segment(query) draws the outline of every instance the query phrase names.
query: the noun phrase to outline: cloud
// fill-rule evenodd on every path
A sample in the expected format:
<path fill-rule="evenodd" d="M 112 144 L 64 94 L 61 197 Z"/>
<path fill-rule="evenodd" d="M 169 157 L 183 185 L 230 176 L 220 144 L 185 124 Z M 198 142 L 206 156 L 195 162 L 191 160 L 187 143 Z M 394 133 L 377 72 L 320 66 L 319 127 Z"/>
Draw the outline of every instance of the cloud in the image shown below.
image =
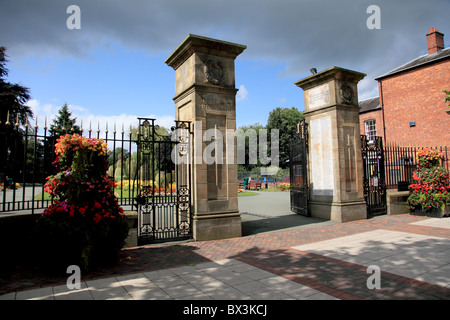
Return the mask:
<path fill-rule="evenodd" d="M 98 129 L 101 133 L 101 137 L 105 137 L 105 131 L 108 130 L 109 137 L 111 137 L 112 139 L 113 131 L 116 131 L 117 136 L 119 139 L 122 129 L 127 136 L 130 126 L 136 128 L 139 124 L 138 117 L 137 115 L 126 114 L 110 115 L 94 114 L 84 107 L 68 104 L 69 110 L 72 114 L 72 118 L 76 119 L 75 124 L 83 128 L 84 133 L 87 134 L 91 128 L 93 136 L 97 134 Z M 43 134 L 44 128 L 47 124 L 48 129 L 57 115 L 61 106 L 47 103 L 43 104 L 38 100 L 32 99 L 27 104 L 32 110 L 36 118 L 30 121 L 33 125 L 37 123 L 39 130 L 39 134 Z M 174 117 L 170 115 L 161 115 L 150 114 L 143 116 L 139 116 L 139 117 L 156 119 L 155 124 L 169 129 L 174 125 Z"/>
<path fill-rule="evenodd" d="M 47 0 L 22 0 L 3 2 L 0 14 L 0 29 L 9 31 L 2 34 L 2 43 L 7 46 L 9 55 L 46 55 L 50 53 L 78 58 L 89 57 L 94 49 L 113 50 L 110 44 L 118 43 L 130 49 L 142 50 L 150 54 L 169 55 L 189 33 L 197 34 L 247 45 L 247 50 L 238 58 L 282 62 L 287 65 L 279 76 L 301 78 L 309 75 L 309 69 L 315 67 L 320 71 L 335 65 L 369 74 L 366 80 L 368 91 L 377 86 L 374 78 L 426 52 L 425 35 L 432 26 L 450 35 L 447 12 L 450 8 L 449 0 L 411 0 L 406 3 L 399 1 L 377 0 L 317 0 L 313 1 L 307 0 L 245 0 L 209 1 L 205 0 L 101 1 L 77 0 L 76 4 L 81 8 L 81 30 L 70 30 L 65 26 L 68 15 L 65 10 L 73 2 L 68 0 L 55 1 Z M 370 15 L 366 12 L 369 5 L 379 5 L 381 12 L 381 30 L 369 30 L 366 23 Z"/>
<path fill-rule="evenodd" d="M 248 91 L 244 85 L 240 85 L 239 88 L 239 90 L 237 94 L 237 101 L 241 101 L 246 99 L 248 96 Z"/>
<path fill-rule="evenodd" d="M 68 104 L 70 110 L 74 111 L 72 112 L 81 113 L 85 113 L 89 111 L 85 108 L 81 106 L 70 104 Z"/>
<path fill-rule="evenodd" d="M 36 124 L 36 122 L 38 126 L 42 128 L 45 126 L 47 119 L 47 124 L 50 124 L 49 120 L 55 118 L 58 112 L 59 107 L 51 104 L 41 104 L 39 100 L 33 99 L 31 99 L 25 104 L 30 107 L 34 115 L 34 120 L 29 119 L 29 120 L 32 124 Z M 34 121 L 35 123 L 32 122 Z"/>

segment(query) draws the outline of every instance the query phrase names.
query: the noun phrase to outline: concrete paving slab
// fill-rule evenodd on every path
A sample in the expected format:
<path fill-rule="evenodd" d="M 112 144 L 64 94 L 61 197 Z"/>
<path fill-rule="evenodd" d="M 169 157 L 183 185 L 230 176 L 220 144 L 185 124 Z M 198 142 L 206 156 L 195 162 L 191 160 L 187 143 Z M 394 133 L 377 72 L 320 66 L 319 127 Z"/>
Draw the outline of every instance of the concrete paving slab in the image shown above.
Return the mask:
<path fill-rule="evenodd" d="M 425 219 L 425 220 L 412 223 L 411 224 L 415 225 L 432 227 L 450 229 L 450 217 L 447 217 L 443 218 L 433 218 Z"/>
<path fill-rule="evenodd" d="M 91 292 L 94 299 L 95 300 L 130 300 L 134 299 L 132 297 L 125 288 L 118 285 L 114 287 L 104 288 L 94 290 L 90 289 L 90 293 Z"/>
<path fill-rule="evenodd" d="M 103 278 L 94 280 L 90 280 L 86 281 L 86 285 L 90 288 L 94 289 L 98 289 L 111 288 L 118 287 L 121 285 L 120 284 L 115 277 L 110 277 L 106 278 Z"/>
<path fill-rule="evenodd" d="M 82 282 L 79 290 L 72 290 L 63 285 L 29 290 L 7 294 L 0 298 L 7 300 L 35 299 L 64 300 L 166 300 L 174 299 L 179 300 L 247 300 L 251 299 L 266 300 L 282 300 L 297 299 L 301 297 L 308 297 L 312 295 L 323 298 L 332 298 L 317 291 L 243 262 L 228 259 L 217 263 L 206 263 L 196 267 L 190 266 L 183 268 L 172 268 L 164 271 L 131 274 Z"/>
<path fill-rule="evenodd" d="M 173 300 L 168 294 L 161 289 L 157 289 L 151 288 L 153 289 L 149 289 L 131 292 L 130 295 L 131 296 L 133 300 Z"/>
<path fill-rule="evenodd" d="M 67 291 L 67 287 L 65 287 L 65 290 L 61 291 L 58 293 L 54 292 L 54 299 L 57 300 L 94 300 L 94 298 L 91 292 L 88 288 L 83 288 L 85 289 Z"/>
<path fill-rule="evenodd" d="M 156 279 L 152 280 L 159 288 L 163 289 L 181 285 L 186 284 L 188 284 L 188 282 L 187 282 L 180 277 L 176 275 L 172 276 L 170 276 L 159 279 Z"/>
<path fill-rule="evenodd" d="M 53 288 L 51 287 L 46 287 L 44 288 L 34 289 L 23 291 L 18 291 L 15 300 L 54 300 L 53 292 Z"/>
<path fill-rule="evenodd" d="M 385 271 L 406 277 L 419 280 L 426 278 L 429 283 L 447 287 L 450 283 L 450 275 L 445 279 L 442 278 L 441 268 L 448 266 L 449 262 L 447 254 L 438 254 L 450 250 L 450 239 L 439 237 L 388 230 L 379 230 L 366 232 L 364 236 L 360 234 L 334 239 L 325 243 L 319 243 L 297 246 L 292 249 L 310 252 L 321 255 L 344 261 L 363 265 L 367 267 L 370 265 L 378 265 L 382 271 Z M 396 246 L 393 247 L 390 241 L 394 241 Z M 356 238 L 359 241 L 352 241 Z"/>
<path fill-rule="evenodd" d="M 188 283 L 184 284 L 183 284 L 176 286 L 172 286 L 166 287 L 162 290 L 165 292 L 172 298 L 174 299 L 178 299 L 184 297 L 201 294 L 204 293 L 194 286 Z"/>
<path fill-rule="evenodd" d="M 16 300 L 16 292 L 10 292 L 12 293 L 3 294 L 5 295 L 0 295 L 0 300 Z"/>
<path fill-rule="evenodd" d="M 161 270 L 153 271 L 143 273 L 148 279 L 153 280 L 160 279 L 165 277 L 174 276 L 175 274 L 169 270 L 165 269 Z"/>

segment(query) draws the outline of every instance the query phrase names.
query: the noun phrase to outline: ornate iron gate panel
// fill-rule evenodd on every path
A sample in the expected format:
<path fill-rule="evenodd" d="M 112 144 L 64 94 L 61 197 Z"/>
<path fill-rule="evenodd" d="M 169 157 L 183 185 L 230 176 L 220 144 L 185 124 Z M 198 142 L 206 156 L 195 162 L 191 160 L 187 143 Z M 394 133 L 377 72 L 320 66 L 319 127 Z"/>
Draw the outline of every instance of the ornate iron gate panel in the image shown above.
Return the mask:
<path fill-rule="evenodd" d="M 375 137 L 375 141 L 369 141 L 365 135 L 361 135 L 361 150 L 362 154 L 364 175 L 363 178 L 364 197 L 367 205 L 367 214 L 369 218 L 375 216 L 382 215 L 387 213 L 386 189 L 384 159 L 384 152 L 382 140 L 382 137 Z"/>
<path fill-rule="evenodd" d="M 301 215 L 310 216 L 308 202 L 309 196 L 309 192 L 307 172 L 308 133 L 307 124 L 304 119 L 303 121 L 299 123 L 299 132 L 295 134 L 290 143 L 290 201 L 291 211 Z"/>
<path fill-rule="evenodd" d="M 191 130 L 189 122 L 176 121 L 176 126 L 171 128 L 171 132 L 167 134 L 158 132 L 158 128 L 155 124 L 155 119 L 139 118 L 139 129 L 137 143 L 137 162 L 136 177 L 138 193 L 136 200 L 138 212 L 138 228 L 137 233 L 138 245 L 149 243 L 187 239 L 191 238 L 191 180 Z"/>

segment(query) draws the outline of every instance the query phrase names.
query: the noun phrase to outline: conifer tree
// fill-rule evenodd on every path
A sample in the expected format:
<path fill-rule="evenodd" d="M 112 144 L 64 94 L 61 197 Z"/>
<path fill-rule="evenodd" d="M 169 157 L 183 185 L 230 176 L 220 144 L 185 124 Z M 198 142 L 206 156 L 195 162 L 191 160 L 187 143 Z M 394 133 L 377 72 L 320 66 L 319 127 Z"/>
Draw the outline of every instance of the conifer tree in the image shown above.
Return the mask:
<path fill-rule="evenodd" d="M 25 104 L 30 98 L 29 89 L 18 84 L 7 82 L 8 70 L 6 66 L 8 61 L 5 47 L 0 46 L 0 174 L 0 183 L 3 183 L 7 176 L 15 181 L 20 176 L 17 168 L 22 168 L 24 159 L 24 138 L 25 130 L 19 125 L 25 125 L 34 116 L 31 108 Z"/>
<path fill-rule="evenodd" d="M 72 118 L 72 114 L 69 110 L 69 105 L 66 103 L 59 109 L 57 118 L 53 120 L 53 124 L 49 130 L 50 134 L 57 140 L 61 135 L 70 134 L 76 134 L 74 133 L 80 134 L 81 132 L 79 125 L 75 125 L 76 118 Z"/>
<path fill-rule="evenodd" d="M 0 45 L 0 122 L 5 123 L 9 113 L 9 121 L 11 124 L 15 124 L 17 119 L 19 120 L 19 124 L 25 125 L 28 117 L 29 119 L 33 117 L 33 113 L 30 107 L 25 104 L 30 98 L 29 89 L 18 84 L 10 83 L 5 79 L 8 74 L 8 70 L 5 65 L 8 61 L 6 53 L 6 48 Z"/>

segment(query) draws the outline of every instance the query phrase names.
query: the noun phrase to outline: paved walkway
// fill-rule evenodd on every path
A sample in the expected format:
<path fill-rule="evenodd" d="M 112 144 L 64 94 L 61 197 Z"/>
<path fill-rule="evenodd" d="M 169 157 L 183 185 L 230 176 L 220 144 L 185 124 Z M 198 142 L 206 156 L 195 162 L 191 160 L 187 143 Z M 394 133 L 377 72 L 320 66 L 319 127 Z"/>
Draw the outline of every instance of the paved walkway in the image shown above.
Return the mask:
<path fill-rule="evenodd" d="M 86 299 L 90 300 L 119 299 L 233 300 L 336 299 L 350 300 L 355 299 L 436 299 L 445 300 L 450 299 L 450 218 L 437 219 L 404 215 L 382 217 L 339 224 L 333 224 L 266 233 L 225 240 L 157 245 L 123 249 L 119 265 L 94 273 L 82 275 L 81 290 L 69 290 L 66 284 L 67 275 L 55 278 L 31 271 L 21 270 L 0 281 L 0 299 Z M 369 290 L 368 283 L 375 284 L 376 271 L 368 270 L 368 266 L 377 266 L 380 270 L 380 286 Z"/>
<path fill-rule="evenodd" d="M 239 197 L 239 210 L 241 214 L 242 224 L 242 234 L 245 236 L 283 230 L 289 230 L 303 228 L 307 228 L 334 224 L 336 222 L 317 218 L 307 217 L 293 213 L 290 209 L 290 192 L 275 192 L 259 191 L 257 196 L 253 196 Z"/>

